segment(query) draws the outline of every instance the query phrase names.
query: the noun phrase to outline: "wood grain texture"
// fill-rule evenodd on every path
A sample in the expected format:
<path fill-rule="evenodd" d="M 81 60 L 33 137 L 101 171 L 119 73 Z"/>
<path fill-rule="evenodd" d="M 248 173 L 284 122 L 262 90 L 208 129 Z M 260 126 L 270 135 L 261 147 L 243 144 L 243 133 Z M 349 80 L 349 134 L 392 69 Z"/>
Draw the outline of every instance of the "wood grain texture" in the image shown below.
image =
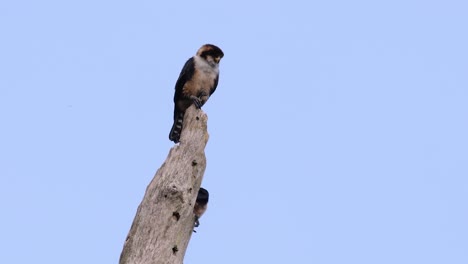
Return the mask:
<path fill-rule="evenodd" d="M 186 112 L 183 125 L 183 129 L 179 145 L 172 147 L 165 161 L 158 170 L 147 188 L 143 199 L 137 210 L 134 220 L 124 245 L 120 258 L 120 264 L 182 264 L 189 241 L 193 232 L 194 218 L 193 210 L 197 194 L 201 184 L 206 166 L 206 159 L 204 150 L 208 140 L 207 125 L 207 115 L 201 110 L 197 109 L 192 105 Z"/>

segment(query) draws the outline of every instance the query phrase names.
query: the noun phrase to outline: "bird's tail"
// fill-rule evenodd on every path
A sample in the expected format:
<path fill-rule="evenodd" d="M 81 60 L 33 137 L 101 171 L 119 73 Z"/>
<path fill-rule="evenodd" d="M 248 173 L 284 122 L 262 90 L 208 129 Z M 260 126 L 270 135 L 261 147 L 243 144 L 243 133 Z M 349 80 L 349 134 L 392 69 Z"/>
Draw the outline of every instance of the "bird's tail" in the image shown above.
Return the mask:
<path fill-rule="evenodd" d="M 179 113 L 175 115 L 174 122 L 174 123 L 171 130 L 169 135 L 169 139 L 175 143 L 178 143 L 180 139 L 182 129 L 184 114 L 184 112 L 179 112 Z"/>

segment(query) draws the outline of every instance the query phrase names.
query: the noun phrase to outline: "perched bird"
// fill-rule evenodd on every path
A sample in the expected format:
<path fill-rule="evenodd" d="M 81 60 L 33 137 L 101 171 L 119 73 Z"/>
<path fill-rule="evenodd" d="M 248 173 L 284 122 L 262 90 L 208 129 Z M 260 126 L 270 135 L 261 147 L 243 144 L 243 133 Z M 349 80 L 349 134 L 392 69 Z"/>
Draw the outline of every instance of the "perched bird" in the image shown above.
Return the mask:
<path fill-rule="evenodd" d="M 207 206 L 209 198 L 209 194 L 207 190 L 203 188 L 200 187 L 196 200 L 195 207 L 194 205 L 195 223 L 195 227 L 197 227 L 200 225 L 199 220 L 200 218 L 204 213 L 207 209 Z"/>
<path fill-rule="evenodd" d="M 219 72 L 219 63 L 224 54 L 220 48 L 214 45 L 208 44 L 204 44 L 197 52 L 195 56 L 187 60 L 180 74 L 175 86 L 174 105 L 174 122 L 168 138 L 176 143 L 179 142 L 182 129 L 184 114 L 188 107 L 193 103 L 197 108 L 201 108 L 215 90 L 218 84 Z"/>

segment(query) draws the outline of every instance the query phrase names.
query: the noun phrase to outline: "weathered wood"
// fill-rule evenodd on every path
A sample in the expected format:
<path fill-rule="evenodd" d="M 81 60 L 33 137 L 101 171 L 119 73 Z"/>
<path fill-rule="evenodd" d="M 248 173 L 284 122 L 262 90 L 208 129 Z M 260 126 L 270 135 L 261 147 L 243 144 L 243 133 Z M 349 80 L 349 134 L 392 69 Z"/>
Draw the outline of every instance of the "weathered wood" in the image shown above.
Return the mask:
<path fill-rule="evenodd" d="M 134 220 L 124 245 L 120 258 L 120 264 L 182 264 L 188 243 L 193 232 L 194 220 L 193 208 L 206 166 L 206 160 L 204 149 L 208 141 L 207 124 L 207 115 L 202 111 L 192 106 L 186 111 L 183 125 L 183 129 L 179 145 L 175 145 L 170 151 L 165 161 L 158 170 L 147 188 L 143 199 L 137 210 Z"/>

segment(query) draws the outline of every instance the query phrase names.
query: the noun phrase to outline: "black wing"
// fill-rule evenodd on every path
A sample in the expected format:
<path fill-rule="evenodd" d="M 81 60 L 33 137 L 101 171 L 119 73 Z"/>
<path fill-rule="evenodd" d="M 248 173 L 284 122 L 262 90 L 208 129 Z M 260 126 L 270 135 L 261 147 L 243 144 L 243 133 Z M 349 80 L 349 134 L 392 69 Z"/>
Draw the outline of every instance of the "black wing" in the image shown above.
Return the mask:
<path fill-rule="evenodd" d="M 193 56 L 192 58 L 188 59 L 182 69 L 178 79 L 175 86 L 174 102 L 175 104 L 177 100 L 183 96 L 182 94 L 183 88 L 186 82 L 192 78 L 195 70 L 194 60 Z"/>

